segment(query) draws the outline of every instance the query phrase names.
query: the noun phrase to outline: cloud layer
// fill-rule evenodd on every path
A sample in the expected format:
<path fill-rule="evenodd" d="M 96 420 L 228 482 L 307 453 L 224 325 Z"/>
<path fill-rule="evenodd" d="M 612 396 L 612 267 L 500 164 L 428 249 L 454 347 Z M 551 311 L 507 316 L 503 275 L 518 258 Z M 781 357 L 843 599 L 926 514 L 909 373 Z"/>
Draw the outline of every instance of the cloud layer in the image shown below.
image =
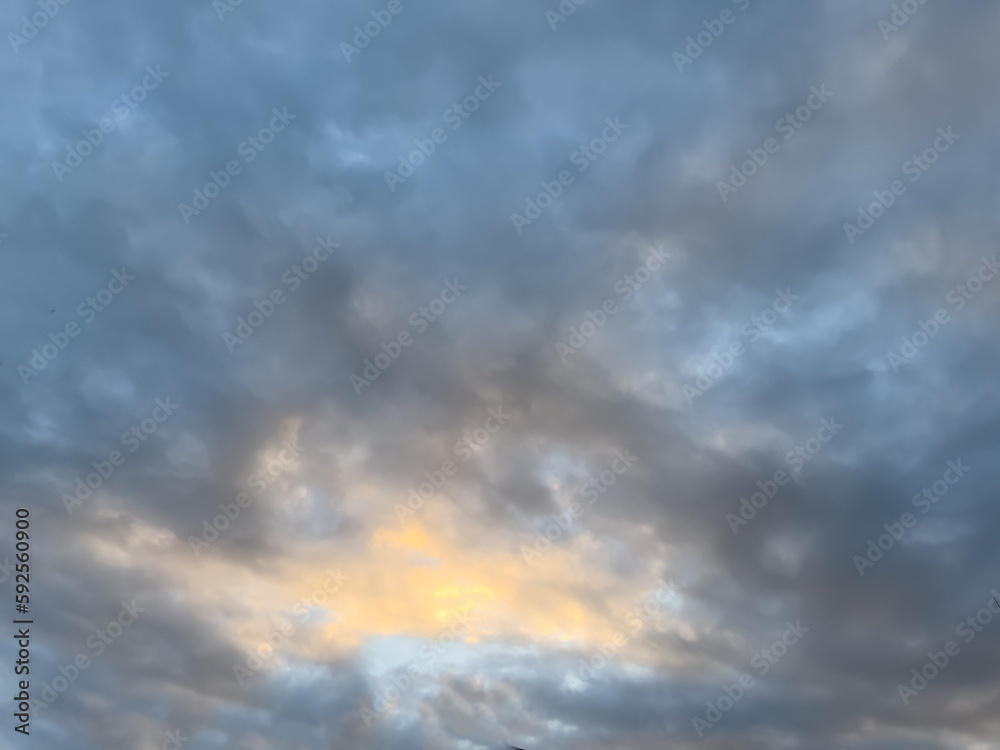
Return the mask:
<path fill-rule="evenodd" d="M 187 2 L 162 5 L 72 1 L 13 5 L 0 13 L 5 34 L 0 244 L 3 323 L 2 524 L 13 562 L 14 509 L 31 509 L 32 589 L 32 738 L 4 731 L 0 746 L 93 749 L 431 748 L 435 750 L 652 748 L 992 748 L 998 735 L 998 568 L 996 330 L 1000 301 L 996 183 L 1000 12 L 990 2 L 607 2 Z"/>

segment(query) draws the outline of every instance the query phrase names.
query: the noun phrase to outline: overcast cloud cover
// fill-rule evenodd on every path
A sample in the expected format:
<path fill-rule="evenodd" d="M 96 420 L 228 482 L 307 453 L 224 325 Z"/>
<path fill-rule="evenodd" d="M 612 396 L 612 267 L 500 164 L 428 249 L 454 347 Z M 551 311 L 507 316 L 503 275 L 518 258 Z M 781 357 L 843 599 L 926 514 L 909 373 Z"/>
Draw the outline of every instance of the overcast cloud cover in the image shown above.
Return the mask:
<path fill-rule="evenodd" d="M 3 602 L 14 614 L 15 508 L 31 509 L 31 736 L 13 731 L 15 638 L 2 639 L 7 706 L 0 747 L 57 750 L 310 750 L 317 748 L 398 750 L 740 748 L 987 750 L 1000 747 L 1000 583 L 997 378 L 1000 7 L 985 0 L 652 1 L 368 0 L 12 1 L 2 8 L 0 194 Z"/>

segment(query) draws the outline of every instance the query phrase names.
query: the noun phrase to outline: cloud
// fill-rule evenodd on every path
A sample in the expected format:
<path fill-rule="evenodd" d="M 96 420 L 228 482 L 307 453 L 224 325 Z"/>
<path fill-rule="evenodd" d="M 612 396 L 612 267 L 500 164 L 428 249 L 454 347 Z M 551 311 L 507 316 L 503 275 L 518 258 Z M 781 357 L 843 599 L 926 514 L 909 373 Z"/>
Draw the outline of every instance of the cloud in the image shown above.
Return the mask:
<path fill-rule="evenodd" d="M 553 29 L 548 4 L 498 2 L 382 5 L 304 2 L 168 6 L 67 3 L 0 62 L 6 78 L 0 305 L 3 314 L 2 533 L 14 539 L 14 508 L 31 509 L 32 696 L 39 698 L 82 652 L 92 660 L 31 723 L 46 748 L 157 748 L 177 729 L 192 749 L 316 747 L 552 748 L 757 747 L 980 747 L 996 734 L 993 622 L 966 644 L 958 628 L 987 604 L 996 583 L 994 336 L 1000 289 L 987 281 L 959 310 L 948 294 L 996 254 L 996 119 L 992 83 L 1000 16 L 990 3 L 925 4 L 885 39 L 893 3 L 581 3 Z M 853 558 L 956 459 L 973 468 L 876 567 L 859 576 Z M 180 406 L 70 515 L 63 500 L 167 396 Z M 168 73 L 62 181 L 52 170 L 157 65 Z M 951 638 L 963 649 L 908 705 L 897 689 Z M 784 468 L 791 479 L 736 535 L 725 517 Z M 699 738 L 694 721 L 745 673 L 757 682 Z M 400 185 L 384 176 L 450 119 L 463 117 Z M 133 599 L 147 609 L 99 654 L 87 641 Z M 890 356 L 942 308 L 950 322 L 895 371 Z M 897 179 L 907 188 L 861 236 L 843 229 Z M 811 630 L 763 674 L 752 660 L 799 620 Z M 672 58 L 726 11 L 735 19 L 681 72 Z M 413 340 L 360 393 L 351 379 L 404 332 Z M 556 349 L 610 298 L 619 309 L 566 358 Z M 781 142 L 723 202 L 717 185 L 773 137 Z M 736 341 L 746 350 L 694 400 L 683 394 Z M 226 338 L 277 289 L 285 299 L 237 346 Z M 383 11 L 395 14 L 350 62 L 340 48 Z M 962 136 L 927 169 L 910 170 L 944 127 Z M 660 248 L 670 256 L 627 296 L 616 286 Z M 18 34 L 41 6 L 24 2 L 0 15 L 5 31 Z M 414 681 L 373 724 L 364 717 L 404 674 Z M 753 324 L 785 289 L 799 298 L 771 323 Z M 816 453 L 807 443 L 831 417 L 846 427 Z M 136 278 L 107 305 L 99 294 L 124 267 Z M 794 114 L 820 85 L 833 95 L 807 118 Z M 528 198 L 546 203 L 526 227 L 511 223 Z M 320 237 L 335 249 L 298 275 Z M 216 522 L 217 538 L 196 554 L 190 541 Z M 257 653 L 262 665 L 241 683 L 233 671 Z M 438 484 L 416 509 L 406 503 L 422 482 Z M 466 287 L 453 303 L 433 305 L 450 282 Z M 639 458 L 626 472 L 608 469 L 621 451 Z M 607 662 L 588 680 L 579 671 L 597 653 Z M 792 473 L 787 457 L 800 445 L 810 458 Z M 511 417 L 493 433 L 486 419 L 497 408 Z M 485 100 L 479 77 L 500 83 Z M 608 121 L 628 124 L 611 142 Z"/>

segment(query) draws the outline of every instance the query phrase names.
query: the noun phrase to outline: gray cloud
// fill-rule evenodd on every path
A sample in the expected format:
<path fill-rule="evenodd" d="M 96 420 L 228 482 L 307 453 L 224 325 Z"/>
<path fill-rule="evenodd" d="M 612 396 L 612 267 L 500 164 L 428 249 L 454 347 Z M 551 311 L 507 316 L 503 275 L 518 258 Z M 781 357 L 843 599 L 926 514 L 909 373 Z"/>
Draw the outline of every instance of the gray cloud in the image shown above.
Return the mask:
<path fill-rule="evenodd" d="M 4 335 L 1 446 L 5 538 L 14 540 L 14 507 L 32 509 L 33 692 L 82 652 L 94 661 L 32 724 L 32 740 L 53 748 L 154 748 L 179 728 L 193 749 L 307 747 L 549 748 L 768 747 L 781 743 L 807 748 L 974 747 L 995 735 L 995 623 L 969 640 L 955 629 L 990 602 L 996 564 L 994 338 L 1000 283 L 989 281 L 960 309 L 947 295 L 997 252 L 993 75 L 1000 15 L 986 2 L 926 3 L 886 41 L 877 23 L 893 14 L 892 2 L 658 4 L 585 1 L 553 31 L 544 13 L 559 3 L 400 3 L 403 10 L 349 63 L 339 48 L 385 4 L 242 3 L 220 19 L 209 1 L 166 6 L 68 2 L 28 43 L 0 54 L 6 86 L 0 218 Z M 390 713 L 368 728 L 359 711 L 417 654 L 448 587 L 433 577 L 457 569 L 453 586 L 476 588 L 491 616 L 476 639 L 444 650 Z M 246 687 L 232 677 L 245 645 L 292 616 L 288 607 L 324 568 L 341 563 L 357 584 L 310 621 Z M 640 459 L 530 568 L 520 550 L 626 447 Z M 726 518 L 831 416 L 846 425 L 735 535 Z M 60 182 L 52 168 L 156 64 L 170 74 Z M 502 84 L 392 192 L 384 178 L 489 74 Z M 398 523 L 393 505 L 450 458 L 459 471 L 408 526 Z M 908 510 L 920 522 L 862 577 L 852 560 Z M 700 738 L 691 720 L 745 672 L 757 683 Z M 116 449 L 126 461 L 70 515 L 60 498 Z M 897 688 L 951 639 L 961 652 L 906 705 Z M 925 515 L 910 500 L 959 457 L 973 469 Z M 771 136 L 782 146 L 725 202 L 716 185 Z M 908 189 L 852 245 L 843 228 L 898 178 Z M 623 618 L 669 576 L 681 582 L 674 602 L 636 631 Z M 564 365 L 555 347 L 609 298 L 620 307 Z M 188 542 L 243 491 L 254 499 L 199 558 Z M 99 656 L 86 640 L 134 598 L 148 608 Z M 510 218 L 565 169 L 574 181 L 519 234 Z M 671 57 L 729 7 L 736 19 L 682 72 Z M 168 395 L 181 407 L 131 454 L 121 437 Z M 287 297 L 233 353 L 223 339 L 275 288 Z M 786 142 L 775 124 L 822 84 L 834 95 Z M 951 318 L 897 373 L 888 357 L 942 308 Z M 251 480 L 292 435 L 304 449 L 302 458 L 257 493 Z M 513 417 L 465 462 L 454 447 L 498 406 Z M 811 630 L 763 675 L 750 660 L 780 637 L 790 619 Z M 233 159 L 242 167 L 188 224 L 178 209 Z M 733 341 L 747 350 L 691 404 L 683 393 Z M 949 126 L 962 137 L 914 182 L 905 165 Z M 628 300 L 614 285 L 661 245 L 672 255 Z M 350 380 L 404 331 L 413 339 L 359 395 Z M 629 641 L 591 681 L 571 677 L 615 629 Z M 314 249 L 318 235 L 341 245 L 297 286 L 282 277 Z M 801 299 L 757 338 L 742 331 L 787 288 Z M 241 145 L 284 107 L 296 117 L 250 160 Z M 136 277 L 109 305 L 79 312 L 124 267 Z M 615 116 L 629 126 L 591 162 L 578 156 Z M 423 313 L 448 279 L 469 287 L 433 321 Z M 16 33 L 39 5 L 24 2 L 0 15 L 3 30 Z M 412 549 L 394 536 L 418 529 L 432 540 Z M 59 344 L 69 322 L 80 332 Z"/>

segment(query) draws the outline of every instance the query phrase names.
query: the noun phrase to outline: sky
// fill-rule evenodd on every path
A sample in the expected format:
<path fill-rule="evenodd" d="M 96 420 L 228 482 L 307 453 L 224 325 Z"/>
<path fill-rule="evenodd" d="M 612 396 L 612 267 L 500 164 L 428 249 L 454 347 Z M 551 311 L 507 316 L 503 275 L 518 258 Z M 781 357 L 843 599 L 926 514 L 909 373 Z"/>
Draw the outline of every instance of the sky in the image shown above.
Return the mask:
<path fill-rule="evenodd" d="M 3 139 L 0 143 L 0 525 L 4 611 L 30 620 L 30 635 L 2 639 L 7 706 L 0 750 L 349 750 L 652 750 L 656 749 L 989 750 L 1000 747 L 1000 533 L 996 322 L 1000 307 L 998 205 L 1000 8 L 986 1 L 520 0 L 242 0 L 15 0 L 0 10 Z M 29 716 L 17 714 L 19 679 L 28 681 Z"/>

